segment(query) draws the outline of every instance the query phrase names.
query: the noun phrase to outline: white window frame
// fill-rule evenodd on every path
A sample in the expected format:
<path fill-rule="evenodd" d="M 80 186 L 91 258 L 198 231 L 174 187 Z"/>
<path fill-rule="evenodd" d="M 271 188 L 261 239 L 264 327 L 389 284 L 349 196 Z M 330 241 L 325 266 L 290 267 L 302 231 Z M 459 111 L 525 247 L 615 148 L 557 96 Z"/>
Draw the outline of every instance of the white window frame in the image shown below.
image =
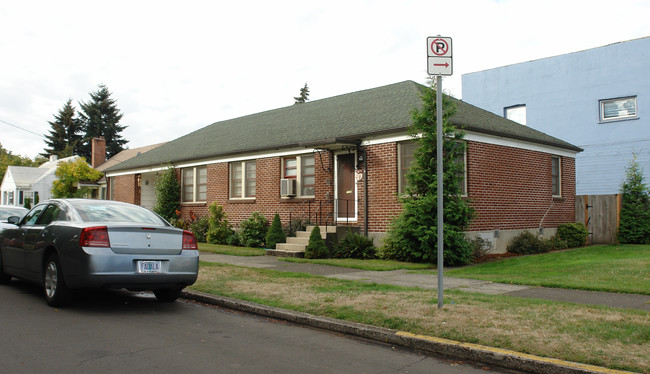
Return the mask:
<path fill-rule="evenodd" d="M 520 105 L 515 105 L 504 108 L 504 117 L 515 122 L 519 123 L 523 125 L 527 125 L 527 109 L 525 104 L 518 104 Z M 520 118 L 522 114 L 523 114 L 523 118 Z"/>
<path fill-rule="evenodd" d="M 207 165 L 202 165 L 204 166 L 189 167 L 181 169 L 181 203 L 186 204 L 207 202 Z M 192 183 L 185 185 L 185 173 L 192 171 Z M 190 200 L 185 200 L 186 189 L 188 185 L 191 189 L 192 199 Z M 205 177 L 205 183 L 199 183 L 199 171 L 204 169 Z M 205 199 L 200 199 L 201 191 L 198 190 L 203 187 L 205 195 Z"/>
<path fill-rule="evenodd" d="M 599 118 L 601 123 L 619 121 L 623 120 L 638 119 L 638 105 L 636 96 L 628 96 L 624 97 L 616 98 L 600 100 L 599 103 Z M 634 114 L 620 114 L 620 110 L 618 115 L 605 118 L 605 105 L 615 103 L 619 108 L 629 101 L 633 102 L 634 106 Z"/>
<path fill-rule="evenodd" d="M 412 141 L 405 141 L 397 143 L 398 145 L 398 194 L 403 195 L 405 192 L 406 182 L 407 184 L 406 176 L 406 172 L 403 166 L 403 149 L 406 144 L 416 142 L 411 140 Z M 467 159 L 467 147 L 465 147 L 463 154 L 463 179 L 461 183 L 461 197 L 467 197 L 468 195 Z M 415 160 L 414 156 L 412 160 Z"/>
<path fill-rule="evenodd" d="M 562 197 L 562 158 L 559 156 L 551 156 L 551 192 L 553 197 Z M 557 175 L 554 174 L 553 171 L 555 167 L 556 159 L 557 161 Z M 554 191 L 553 186 L 556 182 L 557 187 L 557 191 Z"/>
<path fill-rule="evenodd" d="M 249 160 L 245 161 L 229 162 L 229 198 L 235 200 L 252 200 L 256 199 L 256 194 L 257 186 L 256 179 L 257 171 L 256 164 L 256 160 Z M 255 165 L 255 178 L 248 178 L 249 179 L 253 179 L 255 184 L 255 192 L 251 193 L 247 185 L 247 177 L 246 175 L 247 169 L 247 165 L 251 164 Z M 233 181 L 234 174 L 233 173 L 233 165 L 237 165 L 241 166 L 241 171 L 238 179 L 241 184 L 238 196 L 233 194 L 234 190 Z"/>
<path fill-rule="evenodd" d="M 314 173 L 313 175 L 315 180 L 316 172 L 315 168 L 316 166 L 315 161 L 315 156 L 312 154 L 303 154 L 305 155 L 300 155 L 283 157 L 281 162 L 282 168 L 281 172 L 282 178 L 292 179 L 296 179 L 296 196 L 306 198 L 315 198 L 315 190 L 313 194 L 303 194 L 303 185 L 304 181 L 303 170 L 303 158 L 312 158 L 314 161 Z M 289 177 L 285 176 L 285 172 L 286 160 L 295 158 L 296 162 L 296 176 L 291 176 Z M 314 184 L 314 191 L 315 189 L 315 182 Z"/>

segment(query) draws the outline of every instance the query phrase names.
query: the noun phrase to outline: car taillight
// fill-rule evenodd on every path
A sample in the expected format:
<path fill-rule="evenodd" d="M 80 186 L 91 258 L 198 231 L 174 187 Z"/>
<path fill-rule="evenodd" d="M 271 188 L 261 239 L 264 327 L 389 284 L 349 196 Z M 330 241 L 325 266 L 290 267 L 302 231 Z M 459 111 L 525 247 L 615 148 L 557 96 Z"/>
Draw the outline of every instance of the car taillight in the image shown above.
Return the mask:
<path fill-rule="evenodd" d="M 98 227 L 89 227 L 83 228 L 80 235 L 79 244 L 82 247 L 110 247 L 110 244 L 107 227 L 103 226 Z"/>
<path fill-rule="evenodd" d="M 182 245 L 182 249 L 185 250 L 198 250 L 198 248 L 196 240 L 194 235 L 191 231 L 185 230 L 183 232 Z"/>

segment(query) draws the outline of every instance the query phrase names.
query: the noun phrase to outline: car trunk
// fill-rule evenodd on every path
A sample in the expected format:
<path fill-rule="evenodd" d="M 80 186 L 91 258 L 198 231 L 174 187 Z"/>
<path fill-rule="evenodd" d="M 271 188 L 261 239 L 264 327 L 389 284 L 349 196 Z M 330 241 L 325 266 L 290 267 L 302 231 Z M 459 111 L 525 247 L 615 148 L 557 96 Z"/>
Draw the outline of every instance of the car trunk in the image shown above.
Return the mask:
<path fill-rule="evenodd" d="M 182 231 L 174 228 L 160 227 L 132 226 L 108 226 L 108 233 L 111 247 L 114 253 L 121 254 L 165 255 L 178 255 L 182 250 Z"/>

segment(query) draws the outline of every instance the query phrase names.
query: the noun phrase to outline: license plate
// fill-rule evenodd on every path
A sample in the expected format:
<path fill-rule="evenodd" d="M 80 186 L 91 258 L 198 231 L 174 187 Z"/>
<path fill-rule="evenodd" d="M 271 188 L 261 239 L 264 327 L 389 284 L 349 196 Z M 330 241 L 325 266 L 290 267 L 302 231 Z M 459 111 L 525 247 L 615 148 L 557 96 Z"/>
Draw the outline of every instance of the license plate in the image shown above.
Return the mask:
<path fill-rule="evenodd" d="M 138 274 L 139 273 L 159 273 L 161 270 L 161 261 L 137 261 Z"/>

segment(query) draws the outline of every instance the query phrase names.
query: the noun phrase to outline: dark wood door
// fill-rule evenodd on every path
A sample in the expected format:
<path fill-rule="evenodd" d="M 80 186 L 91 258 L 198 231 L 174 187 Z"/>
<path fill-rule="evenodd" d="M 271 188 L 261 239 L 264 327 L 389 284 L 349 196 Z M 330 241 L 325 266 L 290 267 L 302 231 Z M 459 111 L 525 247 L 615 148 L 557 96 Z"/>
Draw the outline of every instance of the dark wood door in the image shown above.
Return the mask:
<path fill-rule="evenodd" d="M 337 218 L 355 218 L 355 171 L 354 167 L 355 161 L 355 154 L 341 154 L 337 156 Z"/>

